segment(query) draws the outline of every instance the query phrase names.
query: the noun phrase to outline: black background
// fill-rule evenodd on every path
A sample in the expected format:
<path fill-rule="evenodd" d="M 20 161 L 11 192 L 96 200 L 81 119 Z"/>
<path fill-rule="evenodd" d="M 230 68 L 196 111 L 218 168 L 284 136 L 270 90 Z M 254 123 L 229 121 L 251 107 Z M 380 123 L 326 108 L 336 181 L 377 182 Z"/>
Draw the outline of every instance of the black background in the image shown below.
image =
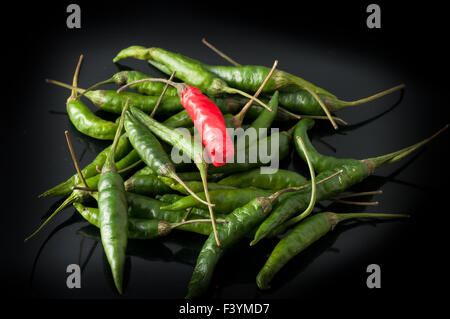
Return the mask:
<path fill-rule="evenodd" d="M 3 93 L 7 98 L 3 106 L 2 162 L 4 191 L 1 241 L 3 253 L 0 276 L 3 290 L 11 298 L 117 298 L 103 269 L 101 246 L 97 246 L 82 275 L 82 289 L 68 290 L 65 284 L 67 264 L 78 262 L 80 238 L 75 231 L 85 225 L 79 221 L 58 231 L 45 245 L 32 273 L 34 260 L 46 237 L 73 214 L 73 208 L 66 209 L 34 240 L 24 245 L 23 240 L 39 223 L 41 218 L 57 200 L 36 198 L 37 194 L 74 173 L 62 131 L 69 128 L 81 165 L 87 164 L 104 145 L 77 133 L 64 114 L 68 91 L 44 83 L 45 77 L 70 82 L 79 54 L 85 55 L 79 83 L 82 88 L 107 78 L 117 70 L 111 60 L 119 50 L 130 45 L 159 46 L 214 64 L 226 64 L 199 41 L 203 36 L 242 64 L 272 65 L 274 59 L 279 59 L 279 68 L 301 76 L 347 100 L 357 99 L 401 83 L 407 86 L 401 100 L 398 92 L 381 100 L 338 114 L 353 124 L 376 118 L 365 125 L 336 134 L 324 123 L 314 133 L 337 149 L 336 156 L 362 158 L 384 154 L 414 143 L 430 135 L 448 122 L 448 52 L 444 44 L 448 39 L 444 9 L 429 2 L 419 7 L 407 2 L 395 5 L 378 1 L 382 11 L 382 29 L 368 29 L 365 23 L 367 2 L 300 4 L 251 2 L 166 3 L 134 2 L 79 2 L 82 13 L 82 28 L 70 30 L 66 27 L 67 3 L 14 5 L 4 12 L 3 63 L 5 67 Z M 420 152 L 402 162 L 381 170 L 357 187 L 358 191 L 382 188 L 385 194 L 372 199 L 380 201 L 380 206 L 365 210 L 380 212 L 409 212 L 414 217 L 407 221 L 343 225 L 289 264 L 274 282 L 274 289 L 268 292 L 258 292 L 253 278 L 276 242 L 268 241 L 250 250 L 243 242 L 219 264 L 208 298 L 293 298 L 311 306 L 337 302 L 343 305 L 360 304 L 379 308 L 394 301 L 398 309 L 439 304 L 437 289 L 446 286 L 447 267 L 448 189 L 448 132 Z M 174 260 L 151 261 L 132 256 L 128 287 L 121 298 L 183 298 L 193 266 Z M 166 255 L 168 247 L 176 252 L 184 244 L 194 260 L 204 238 L 187 234 L 175 234 L 164 240 L 137 244 L 151 259 Z M 378 263 L 382 270 L 382 289 L 369 290 L 365 285 L 367 264 Z M 142 61 L 124 60 L 123 64 L 154 75 L 159 75 Z M 337 212 L 355 211 L 363 208 L 333 205 Z M 85 239 L 83 251 L 83 261 L 95 241 Z M 314 144 L 324 153 L 334 153 L 316 140 Z M 290 167 L 300 168 L 299 158 L 293 155 Z M 291 302 L 282 307 L 294 307 L 299 303 Z"/>

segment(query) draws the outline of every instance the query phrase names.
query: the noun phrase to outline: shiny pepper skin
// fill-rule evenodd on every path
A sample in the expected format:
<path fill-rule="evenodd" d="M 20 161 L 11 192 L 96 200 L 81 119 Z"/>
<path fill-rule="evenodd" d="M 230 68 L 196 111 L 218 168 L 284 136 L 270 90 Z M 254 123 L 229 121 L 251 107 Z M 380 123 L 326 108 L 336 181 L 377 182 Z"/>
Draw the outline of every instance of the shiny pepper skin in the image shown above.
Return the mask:
<path fill-rule="evenodd" d="M 195 126 L 200 134 L 203 144 L 209 155 L 214 166 L 221 166 L 234 158 L 234 146 L 226 128 L 225 121 L 222 114 L 217 106 L 205 95 L 198 89 L 188 85 L 181 95 L 181 103 L 186 110 L 193 121 Z"/>

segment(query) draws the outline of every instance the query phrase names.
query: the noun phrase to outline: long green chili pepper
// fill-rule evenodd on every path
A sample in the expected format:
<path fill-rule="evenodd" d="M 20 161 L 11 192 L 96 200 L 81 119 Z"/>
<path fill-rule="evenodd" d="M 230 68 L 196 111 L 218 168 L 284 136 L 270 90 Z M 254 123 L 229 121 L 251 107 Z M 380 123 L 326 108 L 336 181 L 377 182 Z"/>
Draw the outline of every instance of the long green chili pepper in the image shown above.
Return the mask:
<path fill-rule="evenodd" d="M 127 57 L 134 57 L 138 59 L 147 60 L 152 59 L 165 65 L 170 70 L 170 74 L 174 71 L 176 71 L 176 77 L 188 84 L 199 89 L 208 95 L 216 96 L 221 95 L 226 93 L 243 95 L 248 98 L 252 98 L 251 95 L 235 88 L 229 87 L 226 82 L 214 75 L 192 60 L 181 55 L 158 48 L 153 47 L 148 49 L 138 46 L 132 46 L 121 51 L 113 60 L 113 63 Z M 255 99 L 255 101 L 268 109 L 267 105 L 258 99 Z"/>
<path fill-rule="evenodd" d="M 125 181 L 125 187 L 126 191 L 143 195 L 151 196 L 160 195 L 172 192 L 172 189 L 165 183 L 156 175 L 142 175 L 138 176 L 131 177 Z"/>
<path fill-rule="evenodd" d="M 111 78 L 97 83 L 86 90 L 90 91 L 102 85 L 107 84 L 113 83 L 120 86 L 146 78 L 150 78 L 151 77 L 139 71 L 133 70 L 126 70 L 114 74 Z M 143 82 L 131 86 L 132 89 L 140 93 L 152 96 L 156 96 L 160 95 L 164 88 L 164 84 L 159 82 Z M 171 96 L 173 97 L 178 96 L 175 88 L 168 87 L 165 93 L 165 96 Z"/>
<path fill-rule="evenodd" d="M 192 159 L 199 170 L 204 188 L 206 202 L 211 203 L 207 183 L 208 174 L 207 174 L 208 166 L 203 157 L 204 151 L 202 144 L 189 137 L 186 136 L 160 123 L 136 108 L 131 108 L 131 113 L 139 119 L 147 128 L 164 141 L 184 152 L 190 159 Z M 217 235 L 214 213 L 211 205 L 208 204 L 208 208 L 214 234 L 218 245 L 220 245 Z"/>
<path fill-rule="evenodd" d="M 391 218 L 410 217 L 407 215 L 401 214 L 357 213 L 337 214 L 328 212 L 313 215 L 304 220 L 283 238 L 279 242 L 274 248 L 265 264 L 256 277 L 257 286 L 261 289 L 270 289 L 269 283 L 272 279 L 287 262 L 322 237 L 335 228 L 338 223 L 345 220 L 353 218 Z"/>
<path fill-rule="evenodd" d="M 122 288 L 123 274 L 128 236 L 128 208 L 124 182 L 117 169 L 114 159 L 114 154 L 118 141 L 123 129 L 125 114 L 128 107 L 129 100 L 127 100 L 122 113 L 116 135 L 110 151 L 103 166 L 98 184 L 98 194 L 99 222 L 101 237 L 104 250 L 109 263 L 114 280 L 115 285 L 119 293 L 122 294 Z"/>
<path fill-rule="evenodd" d="M 72 191 L 72 187 L 77 185 L 81 182 L 77 173 L 70 178 L 64 182 L 63 182 L 39 195 L 39 197 L 52 196 L 65 196 L 69 195 Z M 110 150 L 111 146 L 109 146 L 100 152 L 92 162 L 82 169 L 82 173 L 85 178 L 89 178 L 98 174 L 96 167 L 101 169 L 106 159 L 106 157 Z M 120 137 L 116 150 L 115 157 L 115 162 L 121 159 L 133 149 L 129 141 L 127 136 L 125 134 Z"/>
<path fill-rule="evenodd" d="M 184 197 L 183 195 L 175 194 L 165 194 L 163 195 L 156 195 L 155 198 L 156 199 L 164 203 L 168 203 L 171 204 L 179 200 Z"/>
<path fill-rule="evenodd" d="M 79 88 L 57 81 L 46 79 L 47 82 L 76 91 L 89 99 L 96 106 L 105 111 L 117 114 L 121 114 L 124 103 L 129 99 L 130 101 L 130 106 L 134 106 L 139 108 L 148 113 L 152 112 L 159 98 L 158 96 L 149 96 L 131 92 L 122 92 L 118 93 L 113 90 L 99 90 L 89 91 Z M 179 97 L 174 97 L 168 96 L 163 98 L 158 108 L 158 113 L 162 115 L 171 115 L 182 110 L 183 110 Z"/>
<path fill-rule="evenodd" d="M 292 112 L 299 114 L 323 115 L 324 113 L 322 109 L 315 99 L 305 90 L 297 90 L 293 92 L 280 92 L 279 103 Z M 335 97 L 318 93 L 319 98 L 325 103 L 330 112 L 335 112 L 343 109 L 360 105 L 374 100 L 404 88 L 405 84 L 401 84 L 386 90 L 365 98 L 353 101 L 342 101 Z"/>
<path fill-rule="evenodd" d="M 262 190 L 254 188 L 243 188 L 239 189 L 231 189 L 211 190 L 210 195 L 211 201 L 215 203 L 214 211 L 217 213 L 227 214 L 231 212 L 235 209 L 244 205 L 257 197 L 267 196 L 273 193 L 273 191 Z M 172 204 L 162 207 L 162 209 L 171 211 L 172 210 L 178 210 L 190 208 L 190 207 L 205 208 L 205 205 L 197 201 L 191 196 L 187 196 Z M 198 193 L 197 195 L 202 198 L 205 197 L 204 193 Z"/>
<path fill-rule="evenodd" d="M 248 171 L 230 175 L 218 181 L 218 185 L 223 185 L 235 187 L 240 187 L 244 188 L 249 187 L 256 187 L 261 189 L 274 190 L 279 190 L 284 188 L 300 186 L 307 182 L 306 178 L 295 172 L 282 169 L 278 169 L 275 173 L 265 174 L 261 174 L 260 169 L 259 168 Z"/>
<path fill-rule="evenodd" d="M 372 158 L 362 160 L 350 159 L 335 159 L 334 163 L 331 157 L 324 157 L 327 163 L 326 168 L 331 167 L 321 172 L 317 177 L 318 180 L 340 169 L 345 170 L 338 179 L 331 179 L 322 184 L 317 186 L 317 200 L 319 201 L 327 199 L 340 193 L 347 189 L 351 186 L 358 183 L 373 173 L 376 169 L 395 162 L 401 159 L 430 141 L 449 127 L 446 125 L 445 127 L 430 137 L 418 143 L 389 154 Z M 303 211 L 307 207 L 311 193 L 303 191 L 293 193 L 287 195 L 280 199 L 279 203 L 270 216 L 259 226 L 254 239 L 250 245 L 254 245 L 263 238 L 283 233 L 291 223 L 284 223 L 299 211 Z M 305 138 L 305 145 L 311 156 L 311 161 L 314 167 L 320 167 L 320 160 L 314 159 L 314 152 L 311 145 L 307 144 Z M 297 218 L 296 222 L 300 221 Z"/>
<path fill-rule="evenodd" d="M 185 190 L 183 186 L 178 183 L 174 180 L 170 178 L 159 176 L 160 181 L 166 185 L 169 189 L 174 190 L 180 193 L 187 195 L 189 195 L 189 193 Z M 198 193 L 203 191 L 203 183 L 199 181 L 189 181 L 184 183 L 186 183 L 186 184 L 193 192 Z M 221 185 L 216 183 L 208 182 L 208 190 L 213 191 L 211 190 L 232 189 L 236 189 L 236 187 L 234 187 L 226 185 Z"/>
<path fill-rule="evenodd" d="M 79 70 L 83 59 L 83 55 L 81 55 L 78 62 L 73 79 L 73 87 L 71 94 L 66 103 L 66 107 L 70 120 L 77 130 L 91 137 L 103 140 L 109 140 L 114 138 L 115 132 L 117 129 L 117 123 L 104 120 L 96 115 L 82 102 L 77 98 L 77 86 Z"/>
<path fill-rule="evenodd" d="M 147 127 L 145 126 L 128 111 L 125 118 L 125 127 L 131 143 L 137 151 L 145 163 L 155 171 L 159 175 L 169 177 L 174 179 L 179 183 L 191 194 L 196 197 L 195 193 L 182 181 L 175 171 L 175 167 L 157 139 Z M 197 200 L 204 202 L 206 205 L 210 205 L 208 203 L 197 197 Z"/>
<path fill-rule="evenodd" d="M 210 226 L 210 220 L 206 219 L 193 219 L 185 221 L 173 222 L 168 222 L 163 220 L 135 218 L 131 217 L 128 220 L 128 238 L 133 239 L 150 239 L 168 235 L 173 229 L 190 224 L 209 222 L 208 226 Z M 90 223 L 98 228 L 100 227 L 100 214 L 98 208 L 86 207 L 78 203 L 73 203 L 78 212 Z M 216 222 L 224 222 L 221 219 L 220 220 L 216 220 Z M 186 231 L 190 229 L 185 227 Z"/>

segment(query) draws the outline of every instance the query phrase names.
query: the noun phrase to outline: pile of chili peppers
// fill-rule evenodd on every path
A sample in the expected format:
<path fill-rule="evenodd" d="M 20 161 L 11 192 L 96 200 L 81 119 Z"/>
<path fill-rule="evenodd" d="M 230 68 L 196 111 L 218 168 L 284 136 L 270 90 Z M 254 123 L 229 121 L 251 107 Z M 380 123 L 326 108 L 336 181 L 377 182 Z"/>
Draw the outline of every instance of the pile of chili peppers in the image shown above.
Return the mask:
<path fill-rule="evenodd" d="M 363 159 L 338 158 L 321 154 L 313 146 L 308 134 L 318 120 L 330 121 L 335 129 L 345 129 L 346 122 L 332 114 L 342 109 L 357 106 L 405 87 L 400 85 L 366 98 L 354 101 L 342 101 L 331 93 L 295 75 L 276 69 L 277 61 L 272 68 L 250 65 L 242 66 L 222 54 L 233 66 L 212 66 L 164 49 L 132 46 L 119 52 L 113 62 L 129 57 L 144 60 L 171 78 L 157 79 L 135 70 L 119 72 L 108 79 L 85 89 L 78 88 L 78 75 L 82 59 L 81 55 L 71 85 L 53 80 L 46 81 L 72 90 L 66 104 L 70 121 L 78 131 L 94 139 L 112 140 L 112 144 L 99 153 L 90 164 L 81 169 L 75 156 L 68 132 L 66 138 L 77 173 L 65 181 L 44 192 L 41 196 L 65 196 L 65 200 L 26 241 L 38 233 L 60 211 L 71 205 L 92 225 L 100 230 L 100 236 L 117 291 L 122 294 L 125 258 L 133 241 L 166 236 L 173 230 L 193 232 L 207 237 L 200 252 L 188 287 L 187 298 L 202 297 L 210 285 L 216 264 L 227 250 L 238 242 L 247 241 L 251 247 L 264 239 L 282 236 L 256 277 L 256 284 L 261 289 L 269 289 L 271 282 L 283 266 L 332 230 L 340 223 L 349 219 L 366 218 L 393 218 L 408 217 L 404 214 L 344 213 L 327 211 L 312 213 L 318 201 L 330 200 L 350 205 L 371 206 L 378 202 L 352 202 L 349 197 L 380 195 L 380 190 L 358 193 L 345 193 L 350 187 L 360 182 L 381 167 L 398 161 L 425 144 L 445 130 L 447 126 L 423 141 L 389 154 Z M 268 173 L 261 169 L 267 162 L 258 151 L 262 147 L 273 150 L 273 143 L 276 149 L 268 155 L 270 160 L 283 160 L 294 149 L 310 171 L 306 178 L 297 172 L 283 169 Z M 257 130 L 275 128 L 277 124 L 286 129 L 267 135 L 233 135 L 228 129 Z M 98 108 L 119 116 L 115 122 L 99 118 L 83 101 L 86 97 Z M 117 90 L 96 89 L 109 82 L 121 87 Z M 174 150 L 190 162 L 174 160 Z M 244 154 L 244 160 L 237 161 L 238 154 Z M 252 160 L 250 154 L 258 154 Z M 123 90 L 128 87 L 135 92 Z M 339 128 L 337 122 L 345 126 Z"/>

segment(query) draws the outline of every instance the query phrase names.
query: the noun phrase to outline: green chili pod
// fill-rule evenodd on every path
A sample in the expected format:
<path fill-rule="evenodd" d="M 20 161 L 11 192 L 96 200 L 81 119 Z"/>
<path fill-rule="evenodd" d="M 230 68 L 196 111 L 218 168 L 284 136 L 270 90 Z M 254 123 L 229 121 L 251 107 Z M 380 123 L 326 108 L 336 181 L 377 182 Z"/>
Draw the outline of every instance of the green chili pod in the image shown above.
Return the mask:
<path fill-rule="evenodd" d="M 381 214 L 363 213 L 335 214 L 330 212 L 326 212 L 311 216 L 305 219 L 283 238 L 280 241 L 273 250 L 265 264 L 256 277 L 257 286 L 261 289 L 270 289 L 269 283 L 272 279 L 287 262 L 332 230 L 341 221 L 352 218 L 390 218 L 407 217 L 407 215 L 399 214 Z"/>
<path fill-rule="evenodd" d="M 97 139 L 106 140 L 112 140 L 114 136 L 117 129 L 117 123 L 111 122 L 103 119 L 97 116 L 82 102 L 78 100 L 72 100 L 67 103 L 67 112 L 69 116 L 70 120 L 77 130 L 84 134 Z"/>
<path fill-rule="evenodd" d="M 163 194 L 172 192 L 172 189 L 168 186 L 156 175 L 142 175 L 140 176 L 136 176 L 132 177 L 125 181 L 125 187 L 126 191 L 138 194 L 150 196 L 154 196 L 159 194 Z"/>
<path fill-rule="evenodd" d="M 172 179 L 171 178 L 163 177 L 159 177 L 162 183 L 163 183 L 170 189 L 189 196 L 189 192 L 186 191 L 184 187 Z M 186 184 L 193 192 L 198 193 L 203 191 L 203 183 L 200 181 L 186 181 Z M 226 185 L 221 185 L 216 183 L 208 182 L 208 189 L 212 191 L 212 190 L 231 189 L 236 189 L 236 187 L 234 187 Z"/>
<path fill-rule="evenodd" d="M 122 293 L 122 285 L 128 235 L 128 208 L 123 179 L 118 172 L 114 160 L 114 153 L 123 127 L 124 117 L 128 104 L 126 102 L 119 124 L 113 144 L 102 169 L 98 185 L 98 198 L 100 230 L 103 247 L 110 266 L 116 287 L 119 293 Z"/>
<path fill-rule="evenodd" d="M 230 189 L 214 190 L 210 191 L 210 197 L 212 202 L 215 203 L 214 211 L 223 214 L 228 214 L 238 207 L 240 207 L 251 201 L 257 197 L 268 196 L 274 192 L 252 188 L 243 188 L 241 189 Z M 191 196 L 187 196 L 172 204 L 161 208 L 165 210 L 180 210 L 190 208 L 190 207 L 205 208 L 205 205 L 197 201 Z M 204 192 L 196 194 L 201 198 L 205 198 Z"/>
<path fill-rule="evenodd" d="M 295 172 L 283 169 L 279 169 L 274 173 L 266 174 L 262 174 L 259 168 L 244 172 L 238 173 L 225 177 L 218 182 L 219 185 L 225 185 L 229 186 L 246 188 L 247 187 L 256 187 L 261 189 L 274 190 L 278 190 L 290 187 L 295 187 L 303 185 L 307 182 L 306 178 Z"/>

